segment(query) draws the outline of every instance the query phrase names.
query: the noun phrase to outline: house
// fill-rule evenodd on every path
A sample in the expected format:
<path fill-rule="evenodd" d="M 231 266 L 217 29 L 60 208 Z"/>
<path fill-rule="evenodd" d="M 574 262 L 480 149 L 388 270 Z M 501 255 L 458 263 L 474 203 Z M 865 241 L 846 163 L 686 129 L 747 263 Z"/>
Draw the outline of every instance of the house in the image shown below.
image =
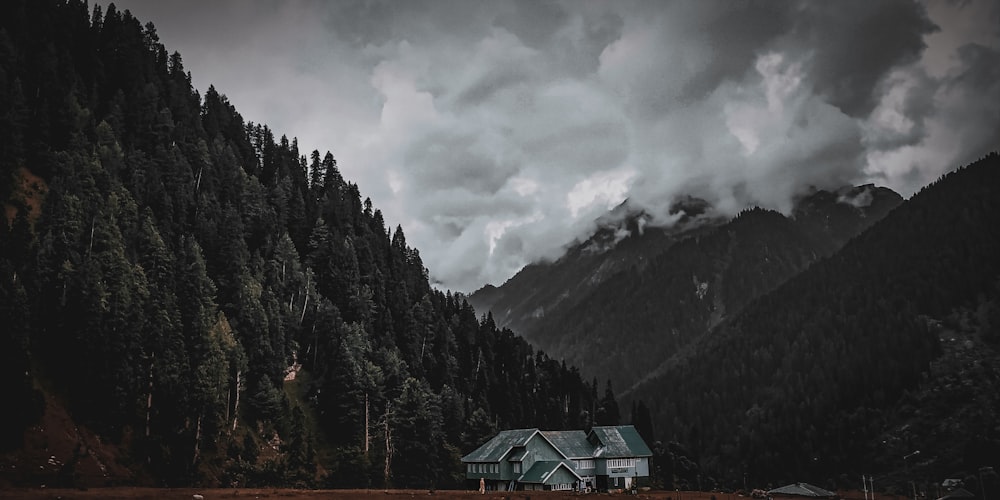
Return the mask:
<path fill-rule="evenodd" d="M 649 476 L 649 459 L 653 454 L 638 432 L 633 426 L 619 426 L 593 427 L 588 436 L 588 441 L 595 446 L 594 456 L 597 466 L 597 489 L 602 490 L 623 488 L 627 490 L 632 488 L 634 479 Z"/>
<path fill-rule="evenodd" d="M 769 497 L 774 498 L 799 498 L 803 497 L 820 498 L 832 498 L 836 497 L 836 493 L 808 483 L 804 483 L 800 482 L 773 489 L 767 492 Z"/>
<path fill-rule="evenodd" d="M 482 478 L 489 490 L 569 490 L 630 488 L 638 477 L 647 477 L 649 473 L 649 458 L 653 454 L 632 425 L 594 427 L 587 433 L 580 431 L 542 431 L 536 428 L 508 430 L 502 431 L 475 450 L 462 458 L 468 480 L 477 485 Z"/>
<path fill-rule="evenodd" d="M 939 498 L 938 500 L 960 500 L 973 499 L 976 497 L 974 494 L 963 488 L 958 488 Z"/>

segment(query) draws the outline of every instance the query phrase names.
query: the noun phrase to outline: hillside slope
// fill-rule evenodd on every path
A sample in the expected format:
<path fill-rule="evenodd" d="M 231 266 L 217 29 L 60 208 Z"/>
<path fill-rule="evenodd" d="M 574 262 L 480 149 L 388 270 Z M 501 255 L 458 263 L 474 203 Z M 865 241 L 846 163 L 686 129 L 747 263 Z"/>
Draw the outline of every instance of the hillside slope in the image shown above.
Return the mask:
<path fill-rule="evenodd" d="M 949 174 L 912 197 L 836 253 L 763 296 L 668 360 L 657 377 L 640 385 L 626 399 L 648 401 L 658 434 L 699 450 L 702 466 L 716 474 L 735 479 L 745 472 L 756 481 L 829 480 L 831 472 L 888 474 L 903 468 L 898 457 L 934 443 L 941 449 L 925 451 L 920 466 L 940 474 L 974 474 L 977 467 L 996 464 L 997 458 L 981 451 L 1000 447 L 1000 431 L 996 420 L 998 397 L 979 397 L 1000 390 L 994 366 L 1000 289 L 1000 156 L 994 154 Z M 925 420 L 933 413 L 952 426 L 947 436 L 930 439 L 936 424 L 904 425 L 907 419 Z M 987 346 L 963 356 L 957 348 L 942 349 L 940 337 L 952 343 L 957 331 L 972 338 L 960 345 Z M 962 417 L 963 393 L 985 406 Z M 976 386 L 961 388 L 951 386 L 974 381 Z M 954 401 L 943 397 L 955 391 Z"/>
<path fill-rule="evenodd" d="M 636 222 L 609 231 L 605 225 L 588 241 L 573 247 L 558 262 L 529 266 L 498 289 L 477 291 L 469 300 L 477 308 L 492 304 L 495 320 L 512 328 L 535 345 L 577 366 L 588 376 L 611 380 L 616 388 L 625 389 L 647 377 L 662 361 L 727 317 L 741 310 L 750 300 L 765 293 L 807 267 L 819 257 L 826 256 L 902 202 L 900 195 L 884 188 L 861 186 L 832 192 L 819 189 L 799 199 L 791 216 L 758 209 L 747 210 L 729 222 L 704 217 L 708 207 L 688 200 L 678 207 L 686 209 L 678 224 L 667 229 L 650 227 L 640 232 Z M 589 250 L 597 246 L 603 249 L 598 255 Z M 637 221 L 641 213 L 623 221 Z"/>
<path fill-rule="evenodd" d="M 93 486 L 93 456 L 110 472 L 97 480 L 162 485 L 459 487 L 465 477 L 459 458 L 501 427 L 581 428 L 589 424 L 597 388 L 583 381 L 576 370 L 554 360 L 488 319 L 480 321 L 465 300 L 431 288 L 418 250 L 408 245 L 402 228 L 388 226 L 381 213 L 341 172 L 332 153 L 299 152 L 297 142 L 244 119 L 214 86 L 202 95 L 193 88 L 179 53 L 168 54 L 153 26 L 117 9 L 75 0 L 16 0 L 5 4 L 0 23 L 0 203 L 6 208 L 0 224 L 0 390 L 7 424 L 0 430 L 0 464 L 0 484 L 36 485 L 57 480 L 64 486 Z"/>
<path fill-rule="evenodd" d="M 707 205 L 699 199 L 684 199 L 672 205 L 671 216 L 678 218 L 677 223 L 669 227 L 648 227 L 651 217 L 627 200 L 596 221 L 596 230 L 589 238 L 568 247 L 565 254 L 556 261 L 529 264 L 499 287 L 486 285 L 467 298 L 475 309 L 482 312 L 491 311 L 495 320 L 499 325 L 510 328 L 528 338 L 532 338 L 538 322 L 543 317 L 574 306 L 584 300 L 605 281 L 622 271 L 631 268 L 643 268 L 677 242 L 689 236 L 706 231 L 723 222 L 706 211 Z"/>

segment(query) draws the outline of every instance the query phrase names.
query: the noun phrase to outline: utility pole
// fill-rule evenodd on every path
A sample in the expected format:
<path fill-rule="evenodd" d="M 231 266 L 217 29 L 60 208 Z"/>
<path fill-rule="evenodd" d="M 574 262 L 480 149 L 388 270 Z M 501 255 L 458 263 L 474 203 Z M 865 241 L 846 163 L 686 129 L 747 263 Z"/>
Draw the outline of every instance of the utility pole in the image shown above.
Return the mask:
<path fill-rule="evenodd" d="M 983 477 L 983 473 L 988 473 L 993 471 L 992 467 L 987 466 L 979 467 L 979 474 L 980 492 L 982 496 L 983 500 L 987 499 L 985 488 L 985 485 Z"/>
<path fill-rule="evenodd" d="M 915 451 L 903 457 L 905 466 L 907 471 L 907 475 L 909 476 L 912 488 L 913 494 L 913 500 L 917 500 L 917 492 L 914 479 L 910 473 L 908 462 L 909 458 L 920 454 L 920 450 L 915 450 Z"/>

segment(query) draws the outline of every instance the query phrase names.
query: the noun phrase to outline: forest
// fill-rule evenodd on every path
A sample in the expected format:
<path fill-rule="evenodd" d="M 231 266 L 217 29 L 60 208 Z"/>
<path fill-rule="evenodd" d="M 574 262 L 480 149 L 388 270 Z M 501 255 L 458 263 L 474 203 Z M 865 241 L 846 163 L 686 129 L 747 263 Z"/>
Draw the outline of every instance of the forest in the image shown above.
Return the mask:
<path fill-rule="evenodd" d="M 8 417 L 0 438 L 5 463 L 16 460 L 25 434 L 55 403 L 66 408 L 75 424 L 92 430 L 108 445 L 117 447 L 130 476 L 112 480 L 160 486 L 201 485 L 448 488 L 464 485 L 460 457 L 499 429 L 522 427 L 573 429 L 618 421 L 614 392 L 582 378 L 578 370 L 552 358 L 474 310 L 462 297 L 432 288 L 418 250 L 409 246 L 401 226 L 392 228 L 359 188 L 341 175 L 334 154 L 300 151 L 296 141 L 243 118 L 219 90 L 195 91 L 178 52 L 169 53 L 159 41 L 155 27 L 109 5 L 105 11 L 80 0 L 19 0 L 6 4 L 0 23 L 0 196 L 6 212 L 0 219 L 0 391 Z M 88 452 L 79 448 L 49 480 L 53 485 L 76 486 L 73 463 Z M 42 472 L 4 468 L 4 484 L 34 484 Z"/>
<path fill-rule="evenodd" d="M 431 288 L 419 251 L 341 171 L 333 152 L 300 151 L 295 139 L 243 118 L 220 89 L 195 90 L 180 54 L 161 45 L 153 22 L 79 0 L 13 0 L 0 17 L 0 317 L 0 393 L 8 423 L 0 429 L 0 484 L 81 487 L 113 484 L 239 486 L 460 488 L 466 486 L 459 459 L 501 428 L 575 429 L 631 421 L 653 447 L 653 485 L 668 488 L 730 488 L 807 480 L 829 488 L 855 486 L 861 474 L 875 474 L 880 490 L 901 490 L 909 481 L 961 477 L 972 492 L 990 490 L 974 474 L 984 466 L 1000 470 L 1000 334 L 1000 156 L 994 153 L 943 177 L 904 202 L 888 195 L 875 213 L 836 214 L 844 205 L 823 193 L 793 218 L 756 208 L 688 236 L 658 235 L 659 254 L 636 247 L 627 250 L 642 262 L 610 266 L 594 297 L 544 320 L 545 327 L 588 336 L 600 327 L 641 334 L 639 348 L 612 348 L 612 338 L 594 337 L 590 348 L 629 361 L 627 370 L 588 362 L 587 373 L 565 361 L 567 345 L 544 353 L 457 294 Z M 78 441 L 44 467 L 24 467 L 28 454 L 49 456 L 59 432 L 39 439 L 41 424 L 69 414 L 65 434 Z M 84 464 L 110 448 L 115 461 L 103 476 L 83 476 Z M 638 377 L 654 366 L 653 376 L 616 396 L 610 375 Z M 609 260 L 581 260 L 578 269 L 600 269 Z M 668 307 L 649 298 L 684 297 Z M 923 451 L 912 463 L 900 459 L 918 449 Z"/>

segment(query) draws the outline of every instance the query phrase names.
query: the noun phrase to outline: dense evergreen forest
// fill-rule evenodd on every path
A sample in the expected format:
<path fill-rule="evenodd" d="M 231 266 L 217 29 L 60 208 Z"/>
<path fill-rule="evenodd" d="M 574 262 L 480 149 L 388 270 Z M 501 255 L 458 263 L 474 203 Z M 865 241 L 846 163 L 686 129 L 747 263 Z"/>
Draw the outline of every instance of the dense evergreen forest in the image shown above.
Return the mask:
<path fill-rule="evenodd" d="M 106 11 L 79 0 L 22 0 L 6 3 L 0 23 L 0 196 L 6 211 L 0 222 L 0 384 L 8 423 L 2 430 L 2 451 L 9 457 L 25 444 L 21 434 L 55 404 L 67 407 L 75 423 L 97 431 L 102 440 L 118 448 L 132 477 L 114 480 L 166 484 L 445 487 L 460 485 L 464 476 L 458 459 L 498 429 L 523 426 L 568 429 L 613 422 L 618 413 L 613 394 L 539 351 L 486 316 L 479 317 L 463 299 L 431 288 L 418 251 L 408 246 L 402 228 L 388 229 L 380 211 L 342 176 L 332 153 L 300 152 L 296 142 L 243 118 L 218 90 L 196 91 L 178 53 L 170 54 L 158 40 L 155 27 L 109 5 Z M 9 483 L 33 481 L 32 471 L 3 469 Z M 74 452 L 55 480 L 72 485 Z"/>
<path fill-rule="evenodd" d="M 981 467 L 1000 468 L 1000 307 L 1000 154 L 995 153 L 957 170 L 922 190 L 828 258 L 819 261 L 772 292 L 762 296 L 669 359 L 659 374 L 627 395 L 625 399 L 650 403 L 641 415 L 662 440 L 691 451 L 661 453 L 659 467 L 669 474 L 677 465 L 672 456 L 691 458 L 691 471 L 730 483 L 773 484 L 806 479 L 830 487 L 856 487 L 861 474 L 877 474 L 880 490 L 908 491 L 907 481 L 922 483 L 921 489 L 933 493 L 934 482 L 949 477 L 965 479 L 967 487 L 978 493 L 992 488 L 979 483 Z M 998 486 L 996 473 L 988 472 L 981 479 Z M 919 450 L 910 463 L 901 458 Z"/>

